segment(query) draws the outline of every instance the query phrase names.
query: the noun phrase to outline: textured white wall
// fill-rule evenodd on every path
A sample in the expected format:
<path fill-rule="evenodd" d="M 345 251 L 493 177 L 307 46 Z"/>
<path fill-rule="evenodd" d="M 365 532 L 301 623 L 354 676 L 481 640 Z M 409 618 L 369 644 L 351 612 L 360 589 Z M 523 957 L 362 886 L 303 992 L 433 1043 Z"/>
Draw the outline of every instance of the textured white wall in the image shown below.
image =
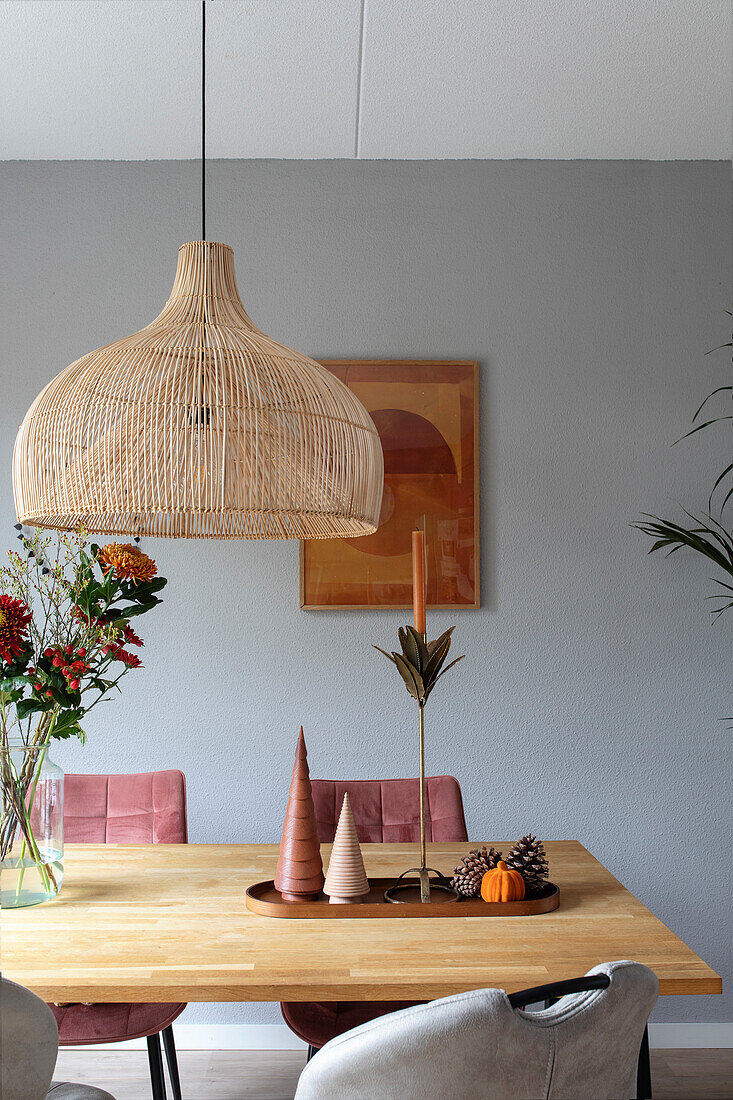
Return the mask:
<path fill-rule="evenodd" d="M 702 353 L 725 338 L 730 287 L 729 167 L 725 164 L 220 162 L 211 165 L 209 234 L 234 246 L 244 304 L 263 330 L 317 357 L 477 357 L 481 364 L 482 611 L 432 615 L 434 632 L 456 622 L 456 647 L 469 655 L 432 700 L 428 721 L 428 768 L 460 777 L 472 838 L 513 838 L 529 828 L 546 838 L 576 837 L 729 981 L 732 976 L 730 934 L 731 733 L 718 718 L 733 712 L 729 691 L 731 619 L 710 628 L 705 600 L 710 570 L 691 558 L 647 559 L 648 540 L 628 526 L 644 510 L 673 514 L 679 502 L 700 510 L 728 450 L 726 432 L 669 448 L 701 398 L 726 376 L 726 359 Z M 144 623 L 146 670 L 127 679 L 122 696 L 93 714 L 87 748 L 66 744 L 55 754 L 67 770 L 137 770 L 178 765 L 187 773 L 192 841 L 277 841 L 299 725 L 304 723 L 315 776 L 406 776 L 415 772 L 414 711 L 392 669 L 369 645 L 389 642 L 404 615 L 390 612 L 306 613 L 298 608 L 298 548 L 288 543 L 147 543 L 170 582 L 164 605 Z M 69 361 L 150 321 L 170 291 L 178 244 L 198 234 L 197 166 L 172 162 L 139 164 L 7 164 L 0 166 L 0 216 L 2 220 L 0 527 L 12 539 L 11 452 L 17 424 L 40 387 Z M 733 999 L 667 999 L 656 1013 L 659 1020 L 731 1020 Z M 275 1009 L 259 1005 L 189 1008 L 188 1021 L 275 1020 Z"/>

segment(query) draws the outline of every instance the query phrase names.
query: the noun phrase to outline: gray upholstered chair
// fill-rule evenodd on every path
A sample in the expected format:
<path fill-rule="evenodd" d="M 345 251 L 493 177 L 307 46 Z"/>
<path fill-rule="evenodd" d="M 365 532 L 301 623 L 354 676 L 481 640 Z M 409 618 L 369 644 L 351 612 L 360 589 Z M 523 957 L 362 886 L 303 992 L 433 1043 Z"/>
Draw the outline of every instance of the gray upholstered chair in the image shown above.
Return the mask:
<path fill-rule="evenodd" d="M 47 1096 L 54 1100 L 115 1100 L 106 1092 L 91 1086 L 51 1081 L 58 1051 L 58 1032 L 54 1016 L 46 1004 L 27 989 L 3 978 L 0 982 L 0 1097 L 4 1100 L 40 1100 Z"/>
<path fill-rule="evenodd" d="M 602 976 L 604 987 L 562 997 L 550 1007 L 532 1013 L 514 1006 L 502 989 L 476 990 L 399 1011 L 369 1022 L 329 1041 L 305 1066 L 294 1100 L 370 1100 L 441 1100 L 452 1095 L 471 1100 L 614 1100 L 626 1100 L 637 1095 L 637 1064 L 649 1014 L 658 996 L 658 980 L 648 967 L 625 961 L 602 964 L 588 973 Z"/>

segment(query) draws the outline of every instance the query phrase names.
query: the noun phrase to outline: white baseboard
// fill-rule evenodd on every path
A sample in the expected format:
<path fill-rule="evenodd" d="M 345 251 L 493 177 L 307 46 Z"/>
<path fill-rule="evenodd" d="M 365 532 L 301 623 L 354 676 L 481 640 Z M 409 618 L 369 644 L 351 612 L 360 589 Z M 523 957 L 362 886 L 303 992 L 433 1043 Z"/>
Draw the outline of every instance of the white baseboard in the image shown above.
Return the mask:
<path fill-rule="evenodd" d="M 285 1024 L 262 1024 L 202 1025 L 175 1023 L 174 1028 L 176 1046 L 181 1050 L 305 1050 L 305 1044 L 294 1035 Z M 651 1023 L 650 1028 L 650 1044 L 652 1048 L 733 1048 L 733 1023 Z M 116 1044 L 101 1044 L 80 1049 L 146 1049 L 146 1039 L 138 1039 Z"/>
<path fill-rule="evenodd" d="M 733 1023 L 653 1023 L 649 1024 L 650 1046 L 657 1049 L 688 1048 L 733 1048 Z"/>
<path fill-rule="evenodd" d="M 306 1044 L 291 1032 L 285 1024 L 243 1024 L 221 1025 L 190 1024 L 175 1022 L 173 1026 L 177 1050 L 294 1050 L 306 1052 Z M 95 1050 L 147 1049 L 146 1038 L 141 1038 L 114 1044 L 100 1044 L 75 1049 Z"/>

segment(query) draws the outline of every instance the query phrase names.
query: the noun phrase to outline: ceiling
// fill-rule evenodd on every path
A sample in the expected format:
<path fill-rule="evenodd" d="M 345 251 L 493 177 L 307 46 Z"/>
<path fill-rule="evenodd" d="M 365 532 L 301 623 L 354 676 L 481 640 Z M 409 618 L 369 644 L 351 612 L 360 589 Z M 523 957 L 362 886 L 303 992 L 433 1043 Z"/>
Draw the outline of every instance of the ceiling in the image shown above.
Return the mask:
<path fill-rule="evenodd" d="M 207 6 L 208 154 L 215 158 L 542 158 L 722 159 L 731 155 L 731 6 L 729 0 L 210 0 Z M 198 0 L 2 0 L 0 7 L 0 159 L 185 159 L 199 156 L 200 6 Z"/>

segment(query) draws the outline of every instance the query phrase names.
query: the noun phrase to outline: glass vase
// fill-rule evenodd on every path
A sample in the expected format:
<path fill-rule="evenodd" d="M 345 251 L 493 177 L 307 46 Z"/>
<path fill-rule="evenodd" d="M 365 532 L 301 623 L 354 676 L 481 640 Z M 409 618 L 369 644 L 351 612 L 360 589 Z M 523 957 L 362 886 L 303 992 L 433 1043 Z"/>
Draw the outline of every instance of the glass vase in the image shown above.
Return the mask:
<path fill-rule="evenodd" d="M 0 904 L 2 908 L 16 908 L 34 905 L 51 899 L 59 892 L 63 878 L 63 794 L 64 772 L 50 760 L 48 743 L 26 744 L 19 740 L 9 740 L 0 745 L 0 783 L 2 790 L 2 814 L 0 818 Z"/>

